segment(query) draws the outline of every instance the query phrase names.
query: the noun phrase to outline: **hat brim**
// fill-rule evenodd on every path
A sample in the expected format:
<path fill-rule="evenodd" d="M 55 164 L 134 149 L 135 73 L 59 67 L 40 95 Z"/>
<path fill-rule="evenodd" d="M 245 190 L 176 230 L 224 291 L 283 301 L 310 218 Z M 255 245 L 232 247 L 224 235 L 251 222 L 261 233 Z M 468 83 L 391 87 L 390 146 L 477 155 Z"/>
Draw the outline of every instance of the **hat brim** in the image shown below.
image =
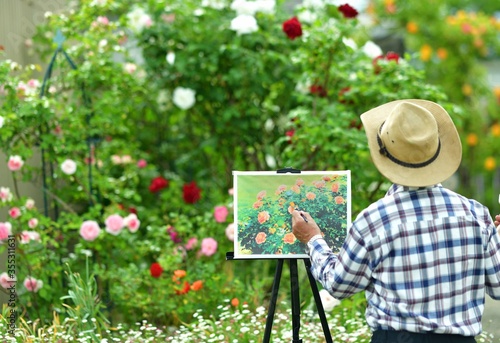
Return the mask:
<path fill-rule="evenodd" d="M 390 102 L 377 107 L 366 112 L 361 115 L 361 119 L 367 136 L 370 152 L 373 162 L 382 175 L 394 183 L 406 186 L 415 187 L 427 186 L 437 184 L 443 182 L 454 174 L 460 165 L 462 156 L 462 148 L 460 138 L 453 122 L 451 118 L 444 108 L 434 102 L 418 99 L 405 99 Z M 441 149 L 436 159 L 431 163 L 424 167 L 418 168 L 410 168 L 402 166 L 392 161 L 384 155 L 379 152 L 380 148 L 377 139 L 377 135 L 381 126 L 395 107 L 402 102 L 409 102 L 427 109 L 435 117 L 438 127 L 439 137 L 441 145 Z"/>

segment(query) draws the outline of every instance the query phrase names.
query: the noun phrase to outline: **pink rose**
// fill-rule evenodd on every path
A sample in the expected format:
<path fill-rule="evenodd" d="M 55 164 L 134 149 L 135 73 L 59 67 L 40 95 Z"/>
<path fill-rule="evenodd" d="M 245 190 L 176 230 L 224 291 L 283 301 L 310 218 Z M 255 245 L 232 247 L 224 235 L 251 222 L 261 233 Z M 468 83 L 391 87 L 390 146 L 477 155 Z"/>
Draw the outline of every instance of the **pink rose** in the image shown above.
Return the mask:
<path fill-rule="evenodd" d="M 28 231 L 24 230 L 21 234 L 21 243 L 23 244 L 27 244 L 32 240 L 34 240 L 40 242 L 41 240 L 40 235 L 38 232 L 32 231 Z"/>
<path fill-rule="evenodd" d="M 37 227 L 38 225 L 38 219 L 36 218 L 31 218 L 28 222 L 28 224 L 29 228 L 33 229 Z"/>
<path fill-rule="evenodd" d="M 197 245 L 198 241 L 199 240 L 195 237 L 193 237 L 189 239 L 185 246 L 186 251 L 187 250 L 191 250 Z"/>
<path fill-rule="evenodd" d="M 36 292 L 43 287 L 43 282 L 40 280 L 38 280 L 30 276 L 26 278 L 23 283 L 26 289 L 30 292 Z"/>
<path fill-rule="evenodd" d="M 104 25 L 108 25 L 109 23 L 109 19 L 107 17 L 103 16 L 98 16 L 96 20 L 97 23 Z"/>
<path fill-rule="evenodd" d="M 218 245 L 216 240 L 210 237 L 208 238 L 204 238 L 201 243 L 201 247 L 200 251 L 202 255 L 209 256 L 213 255 L 217 250 Z"/>
<path fill-rule="evenodd" d="M 140 220 L 138 219 L 136 214 L 132 213 L 131 212 L 128 216 L 123 219 L 123 224 L 128 228 L 131 233 L 135 232 L 139 229 L 140 225 Z"/>
<path fill-rule="evenodd" d="M 27 199 L 25 205 L 26 209 L 28 209 L 29 210 L 34 208 L 35 206 L 35 201 L 32 199 Z"/>
<path fill-rule="evenodd" d="M 138 168 L 142 168 L 141 169 L 146 167 L 147 165 L 147 161 L 143 159 L 139 159 L 141 160 L 138 160 L 137 165 Z"/>
<path fill-rule="evenodd" d="M 21 216 L 21 211 L 18 207 L 14 207 L 9 210 L 9 214 L 11 218 L 15 219 Z"/>
<path fill-rule="evenodd" d="M 227 237 L 230 241 L 234 241 L 235 231 L 235 224 L 233 223 L 231 223 L 226 227 L 225 232 L 225 233 Z"/>
<path fill-rule="evenodd" d="M 117 235 L 120 233 L 124 226 L 124 220 L 121 216 L 117 214 L 113 214 L 113 215 L 108 216 L 106 220 L 105 221 L 106 228 L 106 232 L 111 233 L 109 234 Z"/>
<path fill-rule="evenodd" d="M 10 223 L 8 222 L 3 222 L 5 223 L 0 222 L 0 241 L 8 239 L 9 236 L 12 235 L 12 227 Z"/>
<path fill-rule="evenodd" d="M 214 210 L 214 217 L 216 221 L 216 222 L 221 223 L 225 222 L 227 218 L 229 212 L 226 206 L 216 206 Z"/>
<path fill-rule="evenodd" d="M 264 212 L 259 212 L 258 217 L 258 221 L 261 225 L 262 224 L 271 218 L 268 212 L 266 211 L 262 211 Z"/>
<path fill-rule="evenodd" d="M 97 222 L 90 220 L 83 222 L 80 228 L 80 236 L 87 241 L 94 241 L 99 235 L 101 231 L 101 230 Z"/>
<path fill-rule="evenodd" d="M 9 170 L 14 171 L 20 170 L 24 163 L 24 162 L 21 157 L 17 155 L 14 155 L 9 157 L 8 166 Z"/>
<path fill-rule="evenodd" d="M 4 272 L 0 274 L 0 287 L 1 285 L 4 289 L 8 289 L 13 285 L 11 284 L 15 284 L 16 281 L 15 278 L 13 279 L 12 280 L 6 272 Z"/>
<path fill-rule="evenodd" d="M 0 187 L 0 200 L 1 198 L 2 202 L 6 202 L 11 201 L 13 196 L 12 193 L 8 187 Z"/>

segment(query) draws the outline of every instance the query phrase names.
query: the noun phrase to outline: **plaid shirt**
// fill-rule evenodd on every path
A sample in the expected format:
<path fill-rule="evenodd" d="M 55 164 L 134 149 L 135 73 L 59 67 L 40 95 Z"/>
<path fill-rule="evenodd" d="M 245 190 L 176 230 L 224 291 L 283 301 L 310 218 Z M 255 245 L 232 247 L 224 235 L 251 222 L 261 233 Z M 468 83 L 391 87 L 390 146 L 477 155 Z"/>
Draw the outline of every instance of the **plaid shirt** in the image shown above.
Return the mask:
<path fill-rule="evenodd" d="M 500 242 L 492 219 L 486 207 L 438 185 L 419 189 L 393 185 L 385 197 L 374 203 L 358 215 L 351 227 L 340 253 L 334 254 L 323 239 L 312 240 L 309 244 L 313 276 L 338 300 L 365 290 L 367 300 L 366 321 L 373 330 L 404 330 L 414 332 L 430 332 L 476 336 L 483 330 L 481 324 L 486 292 L 494 299 L 500 300 Z"/>

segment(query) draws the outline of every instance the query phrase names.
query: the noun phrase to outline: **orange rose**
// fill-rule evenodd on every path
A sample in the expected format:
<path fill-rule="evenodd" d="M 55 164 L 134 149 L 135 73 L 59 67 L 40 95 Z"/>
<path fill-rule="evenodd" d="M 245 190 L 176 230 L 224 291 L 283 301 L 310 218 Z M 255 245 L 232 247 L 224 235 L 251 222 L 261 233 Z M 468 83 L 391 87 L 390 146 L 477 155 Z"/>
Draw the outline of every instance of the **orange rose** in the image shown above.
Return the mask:
<path fill-rule="evenodd" d="M 260 200 L 262 200 L 266 195 L 266 191 L 260 191 L 257 195 L 257 199 Z"/>
<path fill-rule="evenodd" d="M 339 196 L 335 197 L 335 200 L 336 204 L 343 204 L 344 202 L 344 198 L 342 196 Z"/>
<path fill-rule="evenodd" d="M 338 193 L 339 188 L 339 184 L 336 182 L 332 184 L 331 188 L 332 192 L 336 193 L 337 191 Z"/>
<path fill-rule="evenodd" d="M 313 183 L 316 188 L 323 188 L 325 186 L 325 182 L 323 181 L 317 181 L 313 182 Z"/>
<path fill-rule="evenodd" d="M 487 157 L 484 163 L 484 168 L 488 171 L 493 171 L 496 167 L 496 162 L 494 158 L 492 157 Z"/>
<path fill-rule="evenodd" d="M 266 241 L 266 237 L 267 237 L 265 233 L 263 232 L 259 232 L 256 237 L 255 240 L 257 244 L 261 244 L 265 242 Z"/>
<path fill-rule="evenodd" d="M 235 307 L 237 307 L 239 304 L 239 302 L 238 298 L 233 298 L 231 301 L 231 305 Z"/>
<path fill-rule="evenodd" d="M 300 186 L 304 184 L 304 181 L 303 180 L 299 178 L 299 179 L 296 180 L 296 185 Z"/>
<path fill-rule="evenodd" d="M 472 147 L 477 145 L 478 143 L 478 138 L 476 134 L 475 133 L 471 133 L 467 135 L 466 141 L 468 145 Z"/>
<path fill-rule="evenodd" d="M 262 224 L 268 220 L 269 220 L 270 216 L 268 212 L 266 211 L 262 211 L 264 212 L 259 212 L 258 217 L 258 221 L 261 225 Z"/>
<path fill-rule="evenodd" d="M 260 208 L 263 204 L 263 202 L 259 200 L 257 201 L 253 204 L 253 208 L 256 209 Z"/>
<path fill-rule="evenodd" d="M 173 281 L 176 282 L 182 278 L 186 276 L 186 271 L 184 270 L 175 270 L 173 275 L 172 278 Z"/>
<path fill-rule="evenodd" d="M 293 185 L 291 188 L 292 191 L 298 194 L 300 193 L 300 187 L 297 185 Z"/>
<path fill-rule="evenodd" d="M 411 21 L 409 21 L 406 26 L 407 31 L 411 34 L 413 34 L 417 33 L 419 29 L 417 24 L 415 22 Z"/>
<path fill-rule="evenodd" d="M 494 137 L 500 137 L 500 124 L 498 123 L 494 123 L 491 127 L 491 132 Z"/>
<path fill-rule="evenodd" d="M 327 182 L 331 180 L 330 176 L 323 176 L 322 179 Z"/>
<path fill-rule="evenodd" d="M 309 191 L 306 195 L 306 198 L 310 200 L 314 200 L 316 196 L 314 193 L 310 192 Z"/>
<path fill-rule="evenodd" d="M 275 193 L 277 195 L 278 195 L 285 191 L 287 187 L 285 186 L 287 185 L 280 185 L 277 189 Z"/>
<path fill-rule="evenodd" d="M 203 286 L 203 282 L 200 280 L 198 280 L 194 282 L 193 283 L 190 288 L 192 289 L 190 290 L 197 291 L 201 290 Z"/>
<path fill-rule="evenodd" d="M 295 242 L 296 238 L 294 234 L 292 233 L 288 233 L 284 235 L 283 239 L 284 243 L 291 244 L 293 244 Z"/>

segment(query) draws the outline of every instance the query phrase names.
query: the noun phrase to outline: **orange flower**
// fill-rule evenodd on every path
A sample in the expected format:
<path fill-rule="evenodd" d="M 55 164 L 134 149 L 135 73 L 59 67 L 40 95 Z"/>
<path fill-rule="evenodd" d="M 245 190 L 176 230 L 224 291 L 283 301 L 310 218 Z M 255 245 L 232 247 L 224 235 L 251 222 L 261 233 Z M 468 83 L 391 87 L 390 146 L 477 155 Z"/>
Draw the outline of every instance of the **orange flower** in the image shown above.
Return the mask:
<path fill-rule="evenodd" d="M 316 196 L 314 193 L 310 192 L 309 191 L 306 195 L 306 198 L 310 200 L 314 200 Z"/>
<path fill-rule="evenodd" d="M 425 44 L 421 47 L 420 52 L 420 59 L 425 62 L 429 61 L 431 59 L 432 53 L 432 49 L 430 45 L 426 44 Z"/>
<path fill-rule="evenodd" d="M 255 240 L 257 244 L 261 244 L 265 242 L 266 240 L 267 235 L 263 232 L 259 232 L 256 236 Z"/>
<path fill-rule="evenodd" d="M 407 31 L 411 34 L 413 34 L 417 33 L 419 29 L 418 25 L 414 22 L 413 21 L 409 21 L 406 26 Z"/>
<path fill-rule="evenodd" d="M 495 169 L 496 167 L 496 162 L 494 158 L 490 156 L 491 157 L 486 158 L 485 162 L 484 163 L 484 167 L 487 171 L 491 171 Z"/>
<path fill-rule="evenodd" d="M 259 200 L 257 201 L 253 204 L 253 208 L 256 209 L 260 208 L 263 204 L 263 202 Z"/>
<path fill-rule="evenodd" d="M 276 195 L 278 195 L 285 191 L 287 187 L 285 186 L 287 185 L 280 185 L 275 192 Z"/>
<path fill-rule="evenodd" d="M 268 220 L 269 220 L 270 216 L 268 212 L 266 211 L 262 211 L 264 212 L 259 212 L 258 217 L 258 221 L 261 225 L 262 224 Z"/>
<path fill-rule="evenodd" d="M 182 270 L 175 270 L 173 275 L 172 278 L 173 281 L 178 283 L 178 281 L 182 278 L 186 276 L 186 271 Z"/>
<path fill-rule="evenodd" d="M 283 239 L 284 243 L 293 244 L 295 242 L 296 238 L 294 234 L 292 233 L 288 233 L 284 235 Z"/>
<path fill-rule="evenodd" d="M 464 84 L 462 87 L 462 92 L 465 96 L 469 96 L 471 95 L 473 90 L 471 85 L 467 84 Z"/>
<path fill-rule="evenodd" d="M 239 301 L 238 298 L 234 298 L 231 300 L 231 304 L 233 307 L 237 307 L 239 305 Z"/>
<path fill-rule="evenodd" d="M 299 178 L 299 179 L 296 180 L 296 185 L 300 186 L 304 184 L 304 181 L 303 180 Z"/>
<path fill-rule="evenodd" d="M 298 194 L 300 193 L 300 189 L 299 185 L 296 184 L 292 186 L 291 189 L 292 191 Z"/>
<path fill-rule="evenodd" d="M 203 285 L 203 282 L 200 280 L 198 280 L 194 282 L 193 283 L 190 287 L 190 289 L 194 291 L 198 291 L 202 289 Z"/>
<path fill-rule="evenodd" d="M 438 48 L 436 54 L 437 52 L 437 57 L 442 60 L 445 60 L 447 58 L 448 54 L 447 50 L 444 48 Z"/>
<path fill-rule="evenodd" d="M 323 181 L 315 181 L 314 183 L 313 181 L 313 185 L 317 188 L 319 189 L 324 187 L 325 186 L 325 182 Z"/>
<path fill-rule="evenodd" d="M 336 193 L 337 191 L 338 193 L 339 188 L 339 184 L 336 182 L 332 184 L 331 188 L 332 192 Z"/>
<path fill-rule="evenodd" d="M 491 132 L 494 137 L 500 137 L 500 124 L 498 123 L 494 123 L 491 127 Z"/>
<path fill-rule="evenodd" d="M 322 179 L 327 182 L 331 180 L 330 176 L 323 176 Z"/>
<path fill-rule="evenodd" d="M 345 200 L 344 199 L 342 196 L 338 196 L 334 199 L 337 205 L 338 204 L 343 204 Z"/>
<path fill-rule="evenodd" d="M 257 200 L 262 200 L 266 195 L 266 191 L 262 190 L 264 191 L 260 191 L 257 195 Z"/>
<path fill-rule="evenodd" d="M 468 145 L 472 147 L 476 146 L 478 142 L 478 138 L 476 134 L 475 133 L 471 133 L 467 135 L 466 141 Z"/>

